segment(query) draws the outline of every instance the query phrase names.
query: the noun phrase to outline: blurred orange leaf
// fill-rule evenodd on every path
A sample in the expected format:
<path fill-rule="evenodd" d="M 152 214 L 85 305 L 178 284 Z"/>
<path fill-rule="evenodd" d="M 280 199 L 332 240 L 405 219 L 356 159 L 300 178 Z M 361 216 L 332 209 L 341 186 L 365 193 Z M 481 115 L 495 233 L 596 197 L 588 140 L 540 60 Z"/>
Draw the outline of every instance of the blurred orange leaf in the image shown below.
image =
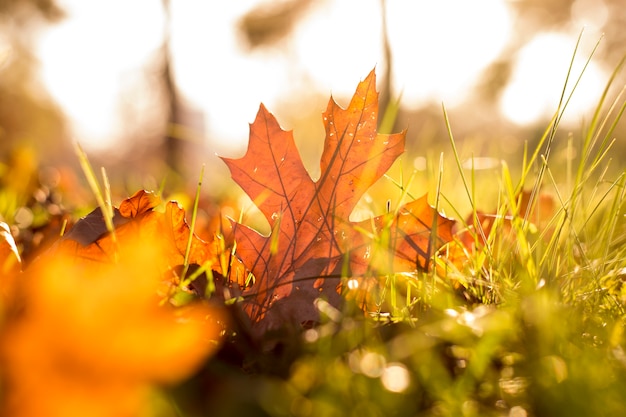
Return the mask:
<path fill-rule="evenodd" d="M 151 384 L 173 383 L 192 373 L 213 350 L 223 325 L 218 311 L 199 305 L 176 309 L 168 305 L 160 306 L 157 295 L 162 276 L 152 268 L 153 262 L 161 256 L 159 248 L 144 238 L 119 241 L 120 256 L 116 263 L 105 263 L 99 268 L 93 268 L 91 263 L 77 262 L 72 253 L 61 253 L 34 264 L 21 276 L 19 308 L 5 325 L 0 340 L 0 349 L 6 386 L 2 414 L 20 417 L 51 416 L 138 416 L 146 399 L 146 390 Z"/>

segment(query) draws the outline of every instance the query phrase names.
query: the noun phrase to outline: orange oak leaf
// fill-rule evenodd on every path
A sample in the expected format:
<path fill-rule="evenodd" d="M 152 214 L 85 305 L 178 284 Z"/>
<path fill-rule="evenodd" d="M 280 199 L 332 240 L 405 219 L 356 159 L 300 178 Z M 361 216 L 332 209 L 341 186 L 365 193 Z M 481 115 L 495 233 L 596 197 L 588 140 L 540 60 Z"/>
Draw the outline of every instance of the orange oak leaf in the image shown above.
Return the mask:
<path fill-rule="evenodd" d="M 206 242 L 192 233 L 185 219 L 185 211 L 178 203 L 171 201 L 166 204 L 164 213 L 154 210 L 160 203 L 160 199 L 148 191 L 140 190 L 120 204 L 119 209 L 114 208 L 113 222 L 115 229 L 115 239 L 108 233 L 100 207 L 94 210 L 75 224 L 53 249 L 53 253 L 60 251 L 71 254 L 78 260 L 94 262 L 98 264 L 114 262 L 119 242 L 139 238 L 160 249 L 160 254 L 154 261 L 153 266 L 162 271 L 184 264 L 189 238 L 191 242 L 187 263 L 201 265 L 207 263 L 213 269 L 221 273 L 220 263 L 217 258 L 218 249 L 214 242 Z"/>
<path fill-rule="evenodd" d="M 264 236 L 247 226 L 236 224 L 234 231 L 238 254 L 257 281 L 245 292 L 252 296 L 247 299 L 246 311 L 261 329 L 276 327 L 288 319 L 298 323 L 318 319 L 313 300 L 323 295 L 335 306 L 340 300 L 337 289 L 347 255 L 352 274 L 363 274 L 369 268 L 371 256 L 377 235 L 384 231 L 390 237 L 384 240 L 391 256 L 391 266 L 402 271 L 428 267 L 428 260 L 440 244 L 451 239 L 453 221 L 443 217 L 427 204 L 425 197 L 402 207 L 392 216 L 382 216 L 358 223 L 351 222 L 349 218 L 359 199 L 391 166 L 404 149 L 405 131 L 394 134 L 377 134 L 378 106 L 374 70 L 359 85 L 348 107 L 344 110 L 331 98 L 323 117 L 326 135 L 321 162 L 321 177 L 316 181 L 310 178 L 301 160 L 291 132 L 282 129 L 273 115 L 262 104 L 251 128 L 247 153 L 240 159 L 222 158 L 229 168 L 233 178 L 256 204 L 271 226 L 271 236 Z M 431 239 L 431 227 L 437 224 L 437 239 Z"/>
<path fill-rule="evenodd" d="M 467 228 L 461 231 L 457 234 L 460 241 L 467 250 L 471 252 L 484 247 L 487 239 L 498 221 L 502 224 L 497 233 L 510 239 L 511 223 L 515 217 L 523 219 L 534 229 L 549 237 L 553 230 L 549 228 L 549 223 L 558 211 L 556 203 L 553 197 L 546 193 L 540 192 L 534 197 L 534 201 L 531 201 L 532 191 L 524 190 L 517 194 L 514 204 L 515 208 L 515 214 L 512 214 L 510 209 L 505 216 L 494 213 L 489 213 L 477 211 L 475 220 L 471 214 L 466 219 Z"/>
<path fill-rule="evenodd" d="M 351 258 L 352 271 L 361 273 L 369 268 L 380 272 L 401 271 L 426 270 L 430 269 L 430 258 L 434 255 L 436 250 L 444 244 L 453 240 L 452 228 L 456 222 L 440 215 L 429 203 L 426 195 L 401 206 L 395 213 L 391 213 L 357 223 L 358 230 L 367 231 L 356 236 L 353 244 L 356 249 Z M 373 236 L 373 241 L 368 241 L 368 236 Z M 433 230 L 437 233 L 433 240 Z"/>

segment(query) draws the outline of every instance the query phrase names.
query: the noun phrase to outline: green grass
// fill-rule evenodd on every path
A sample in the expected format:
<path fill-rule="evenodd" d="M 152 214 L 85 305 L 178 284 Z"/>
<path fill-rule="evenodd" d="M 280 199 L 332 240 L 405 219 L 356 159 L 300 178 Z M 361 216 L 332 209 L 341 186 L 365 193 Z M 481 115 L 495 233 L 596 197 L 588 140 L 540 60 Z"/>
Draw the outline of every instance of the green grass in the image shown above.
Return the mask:
<path fill-rule="evenodd" d="M 587 128 L 579 135 L 560 131 L 560 122 L 569 101 L 567 80 L 560 105 L 535 149 L 525 149 L 520 161 L 502 162 L 495 192 L 498 203 L 492 213 L 493 225 L 489 231 L 482 229 L 478 211 L 485 188 L 473 171 L 464 169 L 454 141 L 452 122 L 443 110 L 449 133 L 452 161 L 440 158 L 436 176 L 436 194 L 431 200 L 455 212 L 454 200 L 440 183 L 443 176 L 458 175 L 462 195 L 468 199 L 471 213 L 454 213 L 463 228 L 471 228 L 477 247 L 463 266 L 449 263 L 441 251 L 438 270 L 388 276 L 383 287 L 375 294 L 381 307 L 368 316 L 348 301 L 341 312 L 321 302 L 322 325 L 300 332 L 290 329 L 271 335 L 271 349 L 259 353 L 240 339 L 226 345 L 197 378 L 214 381 L 219 395 L 198 396 L 186 415 L 198 415 L 211 411 L 213 415 L 325 416 L 607 416 L 626 415 L 626 341 L 624 337 L 626 290 L 626 172 L 614 147 L 614 133 L 626 107 L 622 93 L 607 101 L 616 77 L 625 61 L 619 63 Z M 410 178 L 388 179 L 401 193 L 401 200 L 410 196 Z M 527 190 L 530 202 L 523 209 L 519 193 Z M 541 202 L 544 197 L 553 202 L 553 210 L 546 211 Z M 233 350 L 242 355 L 232 361 Z"/>

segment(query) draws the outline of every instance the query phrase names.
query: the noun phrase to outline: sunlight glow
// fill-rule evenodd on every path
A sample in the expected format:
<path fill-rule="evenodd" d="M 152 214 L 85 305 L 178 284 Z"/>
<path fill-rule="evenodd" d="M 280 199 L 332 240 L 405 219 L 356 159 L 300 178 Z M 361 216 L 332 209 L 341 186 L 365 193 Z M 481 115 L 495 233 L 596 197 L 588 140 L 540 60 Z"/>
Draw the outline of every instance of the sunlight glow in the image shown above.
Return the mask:
<path fill-rule="evenodd" d="M 171 4 L 172 24 L 171 32 L 175 74 L 180 90 L 192 106 L 204 114 L 206 131 L 198 134 L 211 138 L 216 152 L 244 147 L 248 134 L 248 126 L 262 101 L 271 110 L 282 98 L 290 96 L 304 77 L 308 79 L 307 89 L 337 96 L 352 94 L 355 84 L 374 67 L 383 65 L 379 0 L 363 0 L 358 7 L 358 19 L 354 18 L 354 3 L 329 0 L 315 4 L 283 48 L 249 52 L 240 46 L 236 25 L 241 15 L 262 0 L 249 0 L 238 2 L 183 2 L 173 0 Z M 156 99 L 154 89 L 144 80 L 142 89 L 133 88 L 130 83 L 146 76 L 145 70 L 153 61 L 162 40 L 164 20 L 160 4 L 146 0 L 95 4 L 66 0 L 60 4 L 68 13 L 68 18 L 48 30 L 39 45 L 43 80 L 52 95 L 64 109 L 74 127 L 74 136 L 89 150 L 106 149 L 124 130 L 124 126 L 136 120 L 124 120 L 125 109 L 119 109 L 120 99 L 135 107 L 134 115 L 141 116 Z M 508 37 L 510 20 L 505 1 L 493 0 L 472 4 L 459 0 L 426 3 L 400 0 L 388 3 L 389 36 L 393 46 L 394 72 L 397 92 L 403 90 L 405 104 L 412 108 L 431 100 L 452 105 L 462 100 L 482 68 L 497 54 Z"/>
<path fill-rule="evenodd" d="M 336 96 L 353 94 L 356 80 L 354 74 L 363 79 L 374 66 L 380 66 L 382 59 L 382 44 L 380 14 L 380 0 L 363 0 L 358 2 L 358 9 L 355 9 L 355 2 L 327 1 L 315 9 L 297 29 L 291 46 L 299 66 L 303 67 L 314 85 Z M 355 13 L 359 13 L 356 19 Z"/>
<path fill-rule="evenodd" d="M 358 280 L 353 278 L 353 279 L 348 280 L 347 285 L 350 290 L 354 290 L 358 289 L 359 285 L 359 281 Z"/>
<path fill-rule="evenodd" d="M 520 406 L 514 406 L 510 409 L 508 417 L 527 417 L 528 414 L 524 408 Z"/>
<path fill-rule="evenodd" d="M 179 90 L 190 108 L 202 114 L 204 130 L 196 134 L 208 138 L 213 152 L 224 154 L 244 147 L 248 137 L 248 127 L 262 102 L 273 112 L 281 104 L 309 106 L 304 111 L 323 110 L 323 106 L 302 96 L 303 92 L 341 98 L 352 94 L 357 83 L 375 65 L 380 74 L 384 69 L 379 0 L 364 0 L 356 3 L 331 0 L 317 2 L 297 26 L 289 39 L 278 46 L 248 52 L 242 45 L 237 25 L 242 15 L 263 0 L 248 0 L 237 2 L 186 2 L 171 0 L 171 43 L 174 71 Z M 43 83 L 66 113 L 73 126 L 73 135 L 89 150 L 99 150 L 114 146 L 124 132 L 154 125 L 154 111 L 159 99 L 158 76 L 153 70 L 164 33 L 164 15 L 160 4 L 148 1 L 93 3 L 65 0 L 60 4 L 68 13 L 68 18 L 47 30 L 38 45 Z M 388 34 L 392 49 L 394 94 L 402 94 L 403 107 L 415 110 L 426 104 L 444 102 L 449 108 L 460 104 L 472 94 L 482 72 L 501 52 L 511 37 L 512 15 L 506 0 L 417 2 L 408 0 L 387 2 Z M 509 120 L 520 124 L 533 122 L 555 111 L 575 41 L 561 33 L 546 33 L 538 36 L 519 52 L 511 81 L 501 98 L 500 109 Z M 568 110 L 575 116 L 581 114 L 602 90 L 602 71 L 592 62 Z M 572 15 L 598 28 L 606 19 L 606 6 L 591 8 L 592 0 L 577 0 L 572 7 Z M 584 51 L 576 59 L 575 76 L 586 59 Z"/>
<path fill-rule="evenodd" d="M 201 133 L 218 143 L 217 151 L 222 152 L 240 148 L 247 142 L 249 126 L 262 102 L 271 110 L 285 85 L 287 63 L 280 55 L 267 52 L 248 53 L 240 46 L 236 24 L 242 14 L 256 4 L 259 0 L 248 0 L 233 2 L 172 2 L 172 46 L 176 79 L 179 88 L 191 105 L 200 109 L 204 114 L 207 131 Z"/>
<path fill-rule="evenodd" d="M 160 45 L 162 37 L 163 17 L 159 4 L 148 0 L 133 1 L 115 0 L 107 2 L 80 2 L 75 0 L 59 2 L 68 17 L 61 23 L 51 27 L 40 41 L 37 52 L 41 62 L 41 77 L 49 92 L 64 110 L 71 124 L 74 138 L 90 149 L 104 149 L 112 145 L 115 139 L 123 130 L 121 116 L 120 99 L 137 101 L 137 97 L 128 97 L 130 85 L 137 81 L 136 73 L 146 62 Z"/>
<path fill-rule="evenodd" d="M 471 93 L 473 87 L 481 73 L 492 60 L 496 58 L 509 39 L 512 21 L 506 2 L 501 0 L 470 2 L 462 0 L 446 0 L 430 2 L 405 0 L 389 2 L 389 38 L 393 48 L 395 94 L 403 93 L 402 100 L 403 105 L 409 108 L 417 108 L 426 103 L 433 101 L 438 104 L 444 102 L 448 108 L 459 104 Z"/>
<path fill-rule="evenodd" d="M 566 77 L 569 64 L 574 50 L 576 39 L 561 33 L 545 33 L 537 36 L 519 52 L 514 72 L 511 81 L 503 93 L 500 105 L 503 113 L 509 120 L 521 125 L 536 122 L 543 118 L 549 117 L 556 111 Z M 580 118 L 588 111 L 590 103 L 596 103 L 602 91 L 605 77 L 602 70 L 592 61 L 587 68 L 568 106 L 566 113 L 570 117 Z M 567 90 L 569 94 L 589 55 L 580 50 L 575 59 Z"/>
<path fill-rule="evenodd" d="M 360 372 L 369 377 L 373 378 L 377 378 L 382 376 L 384 372 L 386 365 L 386 360 L 384 356 L 378 353 L 372 352 L 366 352 L 360 357 L 359 366 Z"/>
<path fill-rule="evenodd" d="M 389 363 L 385 368 L 381 376 L 381 381 L 383 385 L 387 390 L 396 393 L 404 392 L 408 387 L 410 383 L 410 375 L 408 370 L 402 363 Z"/>

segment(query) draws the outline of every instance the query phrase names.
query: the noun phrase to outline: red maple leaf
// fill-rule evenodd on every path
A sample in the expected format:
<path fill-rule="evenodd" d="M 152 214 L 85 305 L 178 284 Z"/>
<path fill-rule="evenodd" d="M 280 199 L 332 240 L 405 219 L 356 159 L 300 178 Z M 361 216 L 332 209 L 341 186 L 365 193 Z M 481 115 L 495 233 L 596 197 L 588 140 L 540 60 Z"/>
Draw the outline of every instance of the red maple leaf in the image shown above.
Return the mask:
<path fill-rule="evenodd" d="M 393 270 L 413 270 L 427 267 L 428 261 L 438 246 L 452 239 L 451 228 L 453 221 L 443 217 L 428 205 L 425 197 L 400 207 L 397 213 L 355 223 L 348 219 L 361 197 L 391 166 L 404 149 L 405 131 L 394 134 L 377 134 L 378 104 L 375 75 L 373 70 L 359 85 L 348 107 L 344 110 L 331 98 L 323 117 L 326 133 L 324 148 L 321 158 L 321 175 L 317 181 L 311 179 L 302 162 L 291 132 L 282 129 L 273 115 L 262 104 L 251 128 L 247 153 L 240 159 L 223 158 L 235 180 L 256 204 L 271 226 L 271 236 L 264 236 L 246 226 L 237 224 L 234 231 L 238 254 L 257 281 L 245 292 L 253 296 L 247 300 L 246 311 L 261 328 L 275 327 L 287 320 L 302 322 L 316 319 L 318 315 L 313 304 L 315 298 L 324 296 L 335 306 L 340 300 L 337 290 L 346 256 L 350 259 L 349 266 L 353 275 L 363 274 L 371 265 L 372 247 L 375 235 L 386 229 Z M 437 239 L 431 239 L 431 228 L 437 224 Z"/>

